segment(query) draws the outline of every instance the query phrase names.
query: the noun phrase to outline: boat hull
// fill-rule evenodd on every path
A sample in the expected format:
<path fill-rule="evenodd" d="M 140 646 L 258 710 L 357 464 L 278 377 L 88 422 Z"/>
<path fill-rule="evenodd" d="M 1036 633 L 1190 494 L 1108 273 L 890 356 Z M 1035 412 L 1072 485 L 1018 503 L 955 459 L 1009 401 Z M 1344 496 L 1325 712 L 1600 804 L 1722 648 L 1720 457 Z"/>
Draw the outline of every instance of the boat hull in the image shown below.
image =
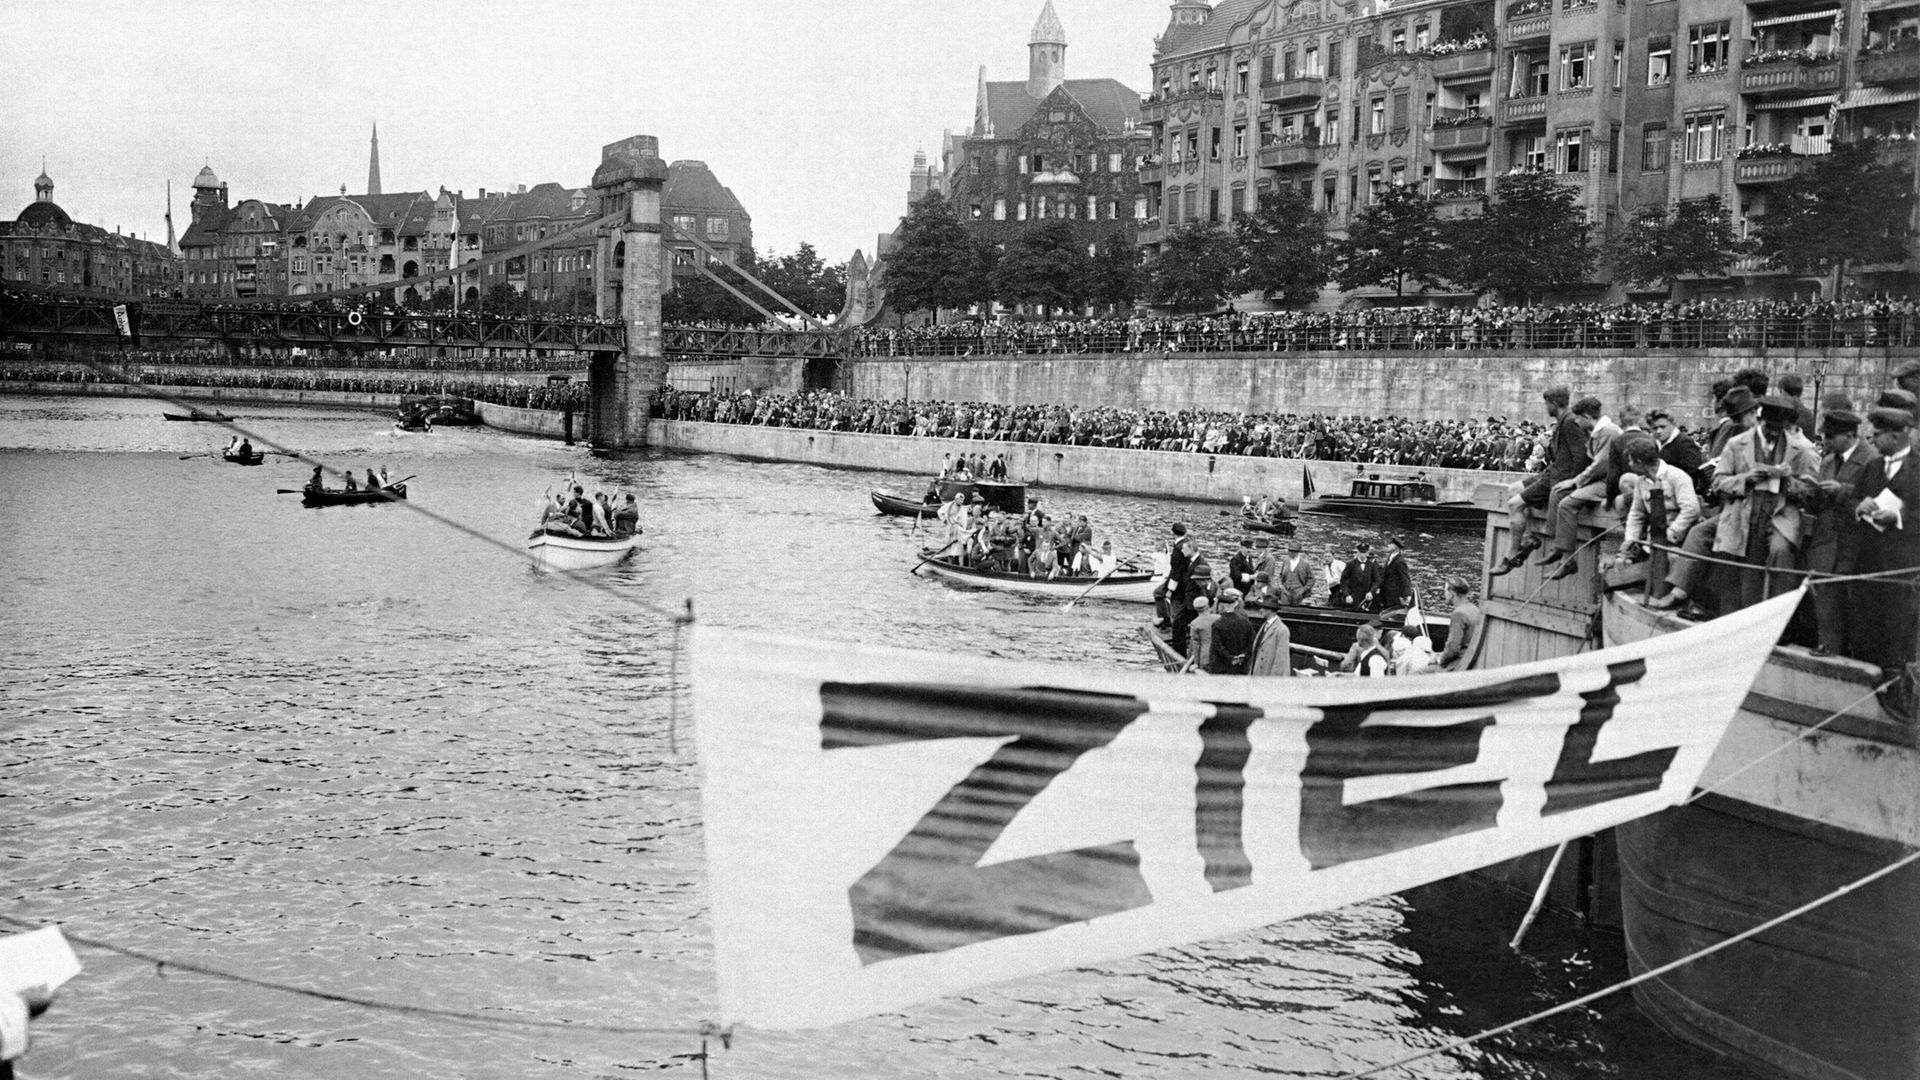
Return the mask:
<path fill-rule="evenodd" d="M 302 505 L 309 508 L 331 506 L 387 503 L 408 498 L 406 484 L 397 484 L 389 488 L 370 490 L 363 489 L 352 491 L 333 489 L 303 492 Z"/>
<path fill-rule="evenodd" d="M 1487 512 L 1471 503 L 1411 503 L 1333 495 L 1328 495 L 1300 506 L 1299 513 L 1320 516 L 1332 516 L 1382 521 L 1424 530 L 1449 529 L 1478 532 L 1484 529 Z"/>
<path fill-rule="evenodd" d="M 931 517 L 938 514 L 940 504 L 928 503 L 874 488 L 870 492 L 870 497 L 877 511 L 883 514 L 913 517 Z"/>
<path fill-rule="evenodd" d="M 1637 974 L 1690 954 L 1855 881 L 1920 844 L 1920 760 L 1912 728 L 1881 712 L 1872 694 L 1874 670 L 1847 660 L 1815 658 L 1798 649 L 1776 648 L 1700 781 L 1707 793 L 1696 801 L 1619 827 L 1622 926 L 1629 962 Z M 1858 1080 L 1920 1076 L 1920 866 L 1910 866 L 1756 937 L 1642 984 L 1634 991 L 1642 1009 L 1675 1034 L 1781 1075 L 1809 1080 Z M 1604 627 L 1608 646 L 1676 630 L 1681 622 L 1616 595 L 1606 601 Z M 1842 712 L 1810 737 L 1806 728 Z"/>
<path fill-rule="evenodd" d="M 1241 520 L 1242 527 L 1252 531 L 1290 537 L 1294 535 L 1297 527 L 1297 522 L 1291 518 L 1268 522 L 1243 516 Z"/>
<path fill-rule="evenodd" d="M 163 418 L 168 421 L 181 422 L 219 422 L 230 421 L 234 418 L 223 413 L 217 413 L 209 414 L 196 412 L 191 414 L 182 414 L 163 412 Z"/>
<path fill-rule="evenodd" d="M 236 454 L 222 454 L 222 459 L 227 462 L 244 466 L 258 466 L 263 464 L 266 453 L 257 451 L 253 454 L 244 456 Z"/>
<path fill-rule="evenodd" d="M 1139 603 L 1152 603 L 1155 586 L 1160 579 L 1152 574 L 1116 574 L 1103 581 L 1087 577 L 1034 578 L 1023 574 L 1007 573 L 962 566 L 943 559 L 927 559 L 918 567 L 944 580 L 992 590 L 1065 600 L 1081 597 Z"/>
<path fill-rule="evenodd" d="M 600 568 L 615 565 L 631 556 L 638 541 L 638 536 L 615 538 L 583 538 L 540 532 L 531 537 L 527 547 L 540 571 L 573 572 Z"/>

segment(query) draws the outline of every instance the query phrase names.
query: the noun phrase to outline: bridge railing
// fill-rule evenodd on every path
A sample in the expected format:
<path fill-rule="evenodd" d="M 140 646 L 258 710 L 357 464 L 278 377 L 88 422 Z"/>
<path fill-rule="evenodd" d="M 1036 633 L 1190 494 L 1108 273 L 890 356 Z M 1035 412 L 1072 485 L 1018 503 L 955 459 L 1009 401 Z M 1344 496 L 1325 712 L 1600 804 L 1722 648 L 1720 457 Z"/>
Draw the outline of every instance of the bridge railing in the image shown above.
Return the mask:
<path fill-rule="evenodd" d="M 699 358 L 760 357 L 793 358 L 837 357 L 846 355 L 848 335 L 825 331 L 789 330 L 771 330 L 748 328 L 716 328 L 668 325 L 662 328 L 662 351 L 667 356 L 677 358 Z"/>

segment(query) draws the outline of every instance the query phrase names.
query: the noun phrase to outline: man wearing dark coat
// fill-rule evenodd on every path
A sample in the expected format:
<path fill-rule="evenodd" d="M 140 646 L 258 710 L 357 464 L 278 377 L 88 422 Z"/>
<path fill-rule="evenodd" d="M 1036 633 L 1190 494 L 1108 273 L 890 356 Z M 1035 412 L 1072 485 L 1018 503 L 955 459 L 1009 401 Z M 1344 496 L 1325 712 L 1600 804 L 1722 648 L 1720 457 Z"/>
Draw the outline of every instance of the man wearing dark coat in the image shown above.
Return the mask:
<path fill-rule="evenodd" d="M 1404 554 L 1403 542 L 1396 536 L 1387 539 L 1387 558 L 1380 571 L 1379 578 L 1374 588 L 1374 599 L 1370 606 L 1372 610 L 1378 611 L 1409 607 L 1413 603 L 1414 591 L 1410 568 Z"/>
<path fill-rule="evenodd" d="M 1882 457 L 1867 465 L 1859 487 L 1856 515 L 1863 525 L 1858 573 L 1900 572 L 1897 576 L 1858 583 L 1856 619 L 1848 634 L 1860 657 L 1881 666 L 1884 678 L 1901 677 L 1880 699 L 1885 708 L 1909 720 L 1915 715 L 1914 685 L 1910 669 L 1916 658 L 1916 637 L 1920 635 L 1920 463 L 1916 463 L 1911 438 L 1914 423 L 1910 412 L 1880 406 L 1869 413 L 1873 444 Z"/>
<path fill-rule="evenodd" d="M 1865 527 L 1856 517 L 1860 487 L 1869 465 L 1878 459 L 1879 453 L 1859 435 L 1860 416 L 1847 410 L 1822 413 L 1821 435 L 1826 452 L 1817 477 L 1803 498 L 1814 513 L 1806 553 L 1807 569 L 1818 574 L 1847 575 L 1854 572 Z M 1817 627 L 1817 654 L 1857 655 L 1856 649 L 1868 644 L 1851 642 L 1848 611 L 1859 605 L 1857 582 L 1819 586 L 1817 576 L 1812 598 Z"/>
<path fill-rule="evenodd" d="M 1220 613 L 1212 628 L 1211 637 L 1211 654 L 1205 669 L 1214 674 L 1246 675 L 1255 632 L 1254 624 L 1240 611 L 1241 593 L 1236 589 L 1229 587 L 1220 592 Z"/>
<path fill-rule="evenodd" d="M 1353 555 L 1346 564 L 1331 598 L 1332 606 L 1356 610 L 1362 607 L 1375 590 L 1377 579 L 1375 571 L 1368 559 L 1369 544 L 1358 542 Z"/>

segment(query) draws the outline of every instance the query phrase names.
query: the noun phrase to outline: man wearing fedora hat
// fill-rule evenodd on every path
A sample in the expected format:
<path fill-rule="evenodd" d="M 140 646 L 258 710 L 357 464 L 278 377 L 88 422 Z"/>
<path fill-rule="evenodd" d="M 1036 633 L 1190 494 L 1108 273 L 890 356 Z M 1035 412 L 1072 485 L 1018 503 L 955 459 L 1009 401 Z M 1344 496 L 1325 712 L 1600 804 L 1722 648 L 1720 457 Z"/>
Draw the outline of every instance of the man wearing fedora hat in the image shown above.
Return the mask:
<path fill-rule="evenodd" d="M 1865 528 L 1856 518 L 1859 489 L 1869 465 L 1880 457 L 1872 445 L 1859 437 L 1860 416 L 1848 410 L 1836 410 L 1823 413 L 1820 433 L 1826 452 L 1817 478 L 1805 487 L 1803 502 L 1813 514 L 1806 552 L 1807 568 L 1819 575 L 1846 575 L 1854 573 Z M 1817 575 L 1812 599 L 1817 629 L 1816 654 L 1858 655 L 1864 642 L 1856 644 L 1850 640 L 1850 611 L 1858 606 L 1856 583 L 1820 584 Z"/>
<path fill-rule="evenodd" d="M 1717 510 L 1703 507 L 1702 519 L 1691 528 L 1682 547 L 1687 554 L 1702 555 L 1714 552 L 1745 560 L 1750 536 L 1757 536 L 1767 544 L 1756 564 L 1764 564 L 1774 526 L 1754 530 L 1748 517 L 1733 525 L 1730 515 L 1738 512 L 1750 515 L 1756 511 L 1747 498 L 1750 479 L 1767 489 L 1763 494 L 1776 495 L 1782 487 L 1780 465 L 1756 458 L 1755 436 L 1760 402 L 1745 384 L 1735 384 L 1722 399 L 1719 407 L 1733 433 L 1724 439 L 1722 452 L 1703 466 L 1713 478 L 1709 489 L 1721 500 Z M 1668 579 L 1672 587 L 1664 596 L 1647 601 L 1647 607 L 1665 610 L 1683 604 L 1695 593 L 1709 565 L 1701 560 L 1677 556 L 1671 560 Z M 1817 474 L 1817 462 L 1810 444 L 1801 436 L 1803 458 L 1797 460 L 1806 476 Z M 1765 441 L 1764 454 L 1784 453 L 1787 443 L 1784 430 L 1780 436 Z M 1768 475 L 1755 476 L 1752 471 L 1764 464 Z M 1754 585 L 1752 593 L 1763 591 L 1763 586 Z M 1743 580 L 1742 595 L 1749 592 Z M 1722 604 L 1728 611 L 1736 605 Z M 1722 536 L 1723 527 L 1731 536 Z"/>
<path fill-rule="evenodd" d="M 1882 705 L 1909 719 L 1915 712 L 1913 672 L 1917 638 L 1920 634 L 1920 464 L 1916 464 L 1911 438 L 1913 416 L 1898 408 L 1878 407 L 1869 413 L 1873 444 L 1882 457 L 1868 464 L 1858 489 L 1861 499 L 1854 512 L 1863 525 L 1858 571 L 1889 575 L 1878 580 L 1858 582 L 1856 609 L 1860 617 L 1849 630 L 1863 658 L 1880 665 L 1884 678 L 1899 675 L 1899 682 L 1881 697 Z"/>

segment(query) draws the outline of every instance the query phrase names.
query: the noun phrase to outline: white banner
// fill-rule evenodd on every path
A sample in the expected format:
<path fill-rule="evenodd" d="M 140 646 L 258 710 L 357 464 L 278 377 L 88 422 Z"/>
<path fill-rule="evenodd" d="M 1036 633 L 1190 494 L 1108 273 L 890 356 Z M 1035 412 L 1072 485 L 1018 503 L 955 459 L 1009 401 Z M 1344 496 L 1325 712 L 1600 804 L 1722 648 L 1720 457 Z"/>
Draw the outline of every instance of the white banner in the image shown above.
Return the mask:
<path fill-rule="evenodd" d="M 113 305 L 112 310 L 115 319 L 118 335 L 124 339 L 131 339 L 132 331 L 128 307 L 123 303 Z"/>
<path fill-rule="evenodd" d="M 1550 846 L 1674 805 L 1688 795 L 1798 601 L 1797 592 L 1679 633 L 1605 651 L 1491 671 L 1385 679 L 1199 678 L 991 660 L 787 639 L 696 624 L 693 636 L 693 682 L 722 1020 L 770 1028 L 826 1026 L 989 982 L 1116 958 L 1236 932 L 1398 891 Z"/>

